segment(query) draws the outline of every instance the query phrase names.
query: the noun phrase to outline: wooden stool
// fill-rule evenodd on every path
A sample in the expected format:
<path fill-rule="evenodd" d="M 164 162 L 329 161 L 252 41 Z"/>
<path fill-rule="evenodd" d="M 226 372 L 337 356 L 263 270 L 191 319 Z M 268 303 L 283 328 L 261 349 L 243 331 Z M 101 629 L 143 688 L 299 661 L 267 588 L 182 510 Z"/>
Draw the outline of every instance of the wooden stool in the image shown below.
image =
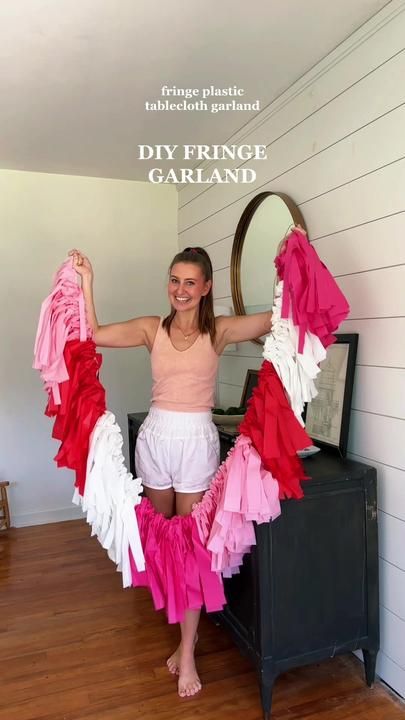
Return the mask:
<path fill-rule="evenodd" d="M 0 530 L 10 528 L 10 518 L 8 500 L 7 492 L 7 488 L 9 485 L 9 481 L 0 481 Z"/>

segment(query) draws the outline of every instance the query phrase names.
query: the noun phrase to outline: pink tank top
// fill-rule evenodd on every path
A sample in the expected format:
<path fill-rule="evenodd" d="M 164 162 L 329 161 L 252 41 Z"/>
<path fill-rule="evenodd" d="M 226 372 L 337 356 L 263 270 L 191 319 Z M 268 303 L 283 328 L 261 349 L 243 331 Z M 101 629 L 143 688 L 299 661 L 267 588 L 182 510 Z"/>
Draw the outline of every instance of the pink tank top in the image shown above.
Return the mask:
<path fill-rule="evenodd" d="M 219 358 L 212 344 L 209 334 L 200 334 L 191 346 L 183 351 L 176 350 L 173 345 L 169 336 L 163 327 L 161 318 L 151 353 L 151 362 L 153 383 L 152 390 L 152 405 L 162 409 L 186 412 L 201 412 L 210 410 L 214 404 L 214 390 Z"/>

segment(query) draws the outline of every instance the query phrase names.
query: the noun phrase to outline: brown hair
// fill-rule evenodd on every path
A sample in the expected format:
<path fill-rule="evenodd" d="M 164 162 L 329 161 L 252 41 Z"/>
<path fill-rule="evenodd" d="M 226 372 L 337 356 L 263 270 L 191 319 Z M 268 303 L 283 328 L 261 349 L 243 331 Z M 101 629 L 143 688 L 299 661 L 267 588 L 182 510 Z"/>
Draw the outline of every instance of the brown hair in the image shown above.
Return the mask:
<path fill-rule="evenodd" d="M 176 263 L 192 263 L 199 266 L 206 281 L 213 280 L 213 272 L 210 258 L 206 250 L 200 247 L 187 247 L 175 256 L 170 265 L 169 274 Z M 212 285 L 207 295 L 201 297 L 199 305 L 199 312 L 198 323 L 200 334 L 209 333 L 210 335 L 212 344 L 214 344 L 216 335 L 216 330 L 213 303 L 213 290 Z M 162 325 L 166 330 L 169 336 L 172 322 L 177 311 L 172 308 L 170 314 L 164 318 Z"/>

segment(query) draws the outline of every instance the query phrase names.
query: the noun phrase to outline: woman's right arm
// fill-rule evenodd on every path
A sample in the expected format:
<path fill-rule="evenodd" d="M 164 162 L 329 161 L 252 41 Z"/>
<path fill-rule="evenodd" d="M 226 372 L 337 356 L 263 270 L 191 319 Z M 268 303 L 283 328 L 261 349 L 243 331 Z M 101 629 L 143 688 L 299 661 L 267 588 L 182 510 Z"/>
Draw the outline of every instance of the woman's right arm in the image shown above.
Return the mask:
<path fill-rule="evenodd" d="M 145 316 L 122 322 L 105 325 L 99 325 L 94 305 L 93 290 L 93 272 L 91 264 L 87 257 L 77 250 L 71 250 L 68 255 L 73 256 L 73 267 L 81 277 L 82 287 L 85 303 L 87 320 L 93 332 L 93 340 L 98 347 L 133 347 L 145 345 L 150 351 L 159 320 L 156 316 Z"/>

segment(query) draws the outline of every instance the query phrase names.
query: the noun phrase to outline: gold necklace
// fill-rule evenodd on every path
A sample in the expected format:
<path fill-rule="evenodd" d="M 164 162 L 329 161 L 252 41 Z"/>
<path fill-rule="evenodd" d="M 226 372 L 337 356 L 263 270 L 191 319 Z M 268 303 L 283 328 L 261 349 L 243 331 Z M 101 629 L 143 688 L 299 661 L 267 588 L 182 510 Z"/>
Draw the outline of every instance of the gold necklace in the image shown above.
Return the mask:
<path fill-rule="evenodd" d="M 184 333 L 178 325 L 176 321 L 174 319 L 174 324 L 177 329 L 179 330 L 183 337 L 185 341 L 188 341 L 190 337 L 194 334 L 200 329 L 198 328 L 186 335 Z"/>

